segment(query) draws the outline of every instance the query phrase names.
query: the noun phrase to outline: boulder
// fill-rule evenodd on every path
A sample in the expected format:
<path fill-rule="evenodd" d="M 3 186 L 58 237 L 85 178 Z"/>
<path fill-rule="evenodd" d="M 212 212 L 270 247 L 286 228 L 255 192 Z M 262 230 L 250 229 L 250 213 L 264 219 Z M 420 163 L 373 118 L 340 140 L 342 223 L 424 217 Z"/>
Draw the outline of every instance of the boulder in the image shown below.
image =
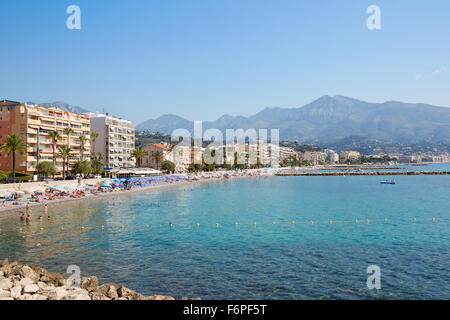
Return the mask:
<path fill-rule="evenodd" d="M 9 290 L 12 286 L 13 284 L 11 280 L 5 278 L 1 280 L 0 281 L 0 289 L 7 289 Z"/>
<path fill-rule="evenodd" d="M 19 285 L 20 286 L 15 286 L 10 289 L 11 297 L 16 299 L 20 297 L 22 291 L 22 287 Z"/>
<path fill-rule="evenodd" d="M 28 278 L 24 278 L 22 279 L 17 283 L 23 287 L 26 287 L 24 286 L 35 284 L 35 283 L 32 279 Z"/>
<path fill-rule="evenodd" d="M 39 274 L 36 272 L 30 267 L 26 265 L 23 265 L 21 269 L 21 275 L 22 277 L 31 279 L 35 283 L 37 283 L 40 278 L 40 274 Z"/>
<path fill-rule="evenodd" d="M 57 287 L 56 289 L 50 292 L 48 296 L 49 300 L 62 300 L 68 293 L 69 292 L 65 289 L 61 287 Z"/>
<path fill-rule="evenodd" d="M 96 276 L 92 276 L 90 277 L 85 277 L 81 279 L 81 288 L 86 290 L 90 292 L 95 290 L 97 289 L 99 285 L 98 279 Z"/>
<path fill-rule="evenodd" d="M 0 289 L 0 298 L 7 298 L 11 297 L 11 294 L 9 290 Z"/>
<path fill-rule="evenodd" d="M 111 283 L 107 284 L 104 284 L 98 287 L 97 291 L 106 296 L 109 298 L 113 299 L 118 297 L 118 295 L 117 291 L 120 287 L 119 285 Z"/>
<path fill-rule="evenodd" d="M 153 295 L 151 296 L 145 297 L 144 300 L 175 300 L 174 298 L 170 296 L 157 295 Z"/>
<path fill-rule="evenodd" d="M 27 293 L 29 294 L 33 294 L 39 291 L 39 287 L 37 285 L 33 284 L 29 285 L 26 285 L 23 290 L 23 291 L 26 295 Z"/>
<path fill-rule="evenodd" d="M 6 297 L 4 298 L 0 298 L 0 300 L 13 300 L 15 299 L 10 297 Z"/>
<path fill-rule="evenodd" d="M 36 294 L 32 295 L 32 300 L 48 300 L 48 297 L 40 294 Z"/>
<path fill-rule="evenodd" d="M 123 286 L 117 290 L 118 296 L 118 297 L 123 298 L 121 297 L 127 298 L 130 300 L 141 300 L 145 297 L 143 295 L 138 293 L 133 290 L 130 289 Z"/>
<path fill-rule="evenodd" d="M 30 294 L 24 294 L 20 296 L 17 300 L 32 300 L 32 295 Z"/>

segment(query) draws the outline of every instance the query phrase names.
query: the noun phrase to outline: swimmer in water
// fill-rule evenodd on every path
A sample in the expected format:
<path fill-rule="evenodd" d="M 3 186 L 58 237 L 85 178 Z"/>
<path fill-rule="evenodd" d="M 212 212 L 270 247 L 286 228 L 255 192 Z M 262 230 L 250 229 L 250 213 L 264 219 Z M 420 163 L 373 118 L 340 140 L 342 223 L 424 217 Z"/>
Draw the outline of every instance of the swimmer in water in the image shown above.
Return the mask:
<path fill-rule="evenodd" d="M 27 212 L 30 212 L 30 206 L 29 202 L 27 202 L 26 207 Z"/>
<path fill-rule="evenodd" d="M 31 217 L 29 213 L 26 218 L 27 223 L 28 222 L 31 222 Z"/>
<path fill-rule="evenodd" d="M 50 220 L 50 216 L 47 216 L 47 220 Z"/>
<path fill-rule="evenodd" d="M 25 215 L 23 212 L 21 216 L 20 215 L 20 220 L 23 221 L 25 220 Z"/>
<path fill-rule="evenodd" d="M 172 222 L 169 222 L 169 227 L 173 227 L 173 226 Z"/>
<path fill-rule="evenodd" d="M 39 221 L 42 221 L 42 216 L 40 216 L 38 217 Z"/>
<path fill-rule="evenodd" d="M 48 204 L 45 204 L 44 207 L 44 212 L 47 212 L 48 210 Z"/>

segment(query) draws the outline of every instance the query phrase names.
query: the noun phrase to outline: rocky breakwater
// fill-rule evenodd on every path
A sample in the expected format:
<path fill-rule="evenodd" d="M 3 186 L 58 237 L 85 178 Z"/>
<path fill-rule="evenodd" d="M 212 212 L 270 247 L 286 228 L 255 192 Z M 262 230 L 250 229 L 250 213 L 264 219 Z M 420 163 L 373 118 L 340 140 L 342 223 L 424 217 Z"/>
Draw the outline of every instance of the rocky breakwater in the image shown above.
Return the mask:
<path fill-rule="evenodd" d="M 50 272 L 42 268 L 34 267 L 26 265 L 22 265 L 16 262 L 10 262 L 6 259 L 0 262 L 0 300 L 176 300 L 172 297 L 159 295 L 145 296 L 130 289 L 113 283 L 99 285 L 97 277 L 93 276 L 81 278 L 80 282 L 78 286 L 74 285 L 61 274 Z M 186 300 L 190 298 L 182 298 Z"/>

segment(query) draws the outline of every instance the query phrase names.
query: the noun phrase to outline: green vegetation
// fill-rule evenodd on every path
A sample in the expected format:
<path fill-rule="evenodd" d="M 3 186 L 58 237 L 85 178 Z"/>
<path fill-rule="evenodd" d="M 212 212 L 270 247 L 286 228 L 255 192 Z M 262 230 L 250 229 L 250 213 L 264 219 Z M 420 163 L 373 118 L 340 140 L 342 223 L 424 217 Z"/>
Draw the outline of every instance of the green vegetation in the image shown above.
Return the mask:
<path fill-rule="evenodd" d="M 56 175 L 57 171 L 56 171 L 54 163 L 50 161 L 44 161 L 42 162 L 41 162 L 36 165 L 36 169 L 40 177 L 48 177 Z"/>
<path fill-rule="evenodd" d="M 0 147 L 0 151 L 5 151 L 8 157 L 11 153 L 12 155 L 12 176 L 14 182 L 16 179 L 16 153 L 23 154 L 26 150 L 26 144 L 20 136 L 16 134 L 11 134 L 6 137 L 6 142 L 2 145 Z"/>
<path fill-rule="evenodd" d="M 81 161 L 77 161 L 73 164 L 72 169 L 72 174 L 77 175 L 75 174 L 79 174 L 81 175 L 85 178 L 91 173 L 93 172 L 93 167 L 91 166 L 91 162 L 88 160 L 85 160 Z"/>
<path fill-rule="evenodd" d="M 131 157 L 135 159 L 136 159 L 136 163 L 137 167 L 141 167 L 142 163 L 142 157 L 143 159 L 146 155 L 146 152 L 139 146 L 140 147 L 136 147 L 131 153 Z"/>
<path fill-rule="evenodd" d="M 172 162 L 168 160 L 166 160 L 162 162 L 161 167 L 162 170 L 168 172 L 174 172 L 175 170 L 175 164 Z"/>

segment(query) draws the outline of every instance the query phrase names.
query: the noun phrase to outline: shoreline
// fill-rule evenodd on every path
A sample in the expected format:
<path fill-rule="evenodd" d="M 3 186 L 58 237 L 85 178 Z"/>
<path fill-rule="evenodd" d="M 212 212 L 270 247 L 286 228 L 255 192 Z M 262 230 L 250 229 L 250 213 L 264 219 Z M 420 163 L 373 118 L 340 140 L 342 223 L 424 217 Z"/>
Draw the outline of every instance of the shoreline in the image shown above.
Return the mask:
<path fill-rule="evenodd" d="M 221 178 L 213 178 L 203 179 L 158 185 L 153 185 L 137 188 L 130 190 L 99 193 L 96 195 L 90 194 L 86 196 L 78 198 L 69 198 L 49 200 L 37 203 L 36 202 L 30 203 L 30 212 L 33 213 L 33 209 L 41 209 L 43 212 L 44 205 L 47 204 L 49 210 L 64 206 L 69 206 L 75 204 L 80 201 L 91 201 L 100 200 L 111 197 L 131 195 L 141 193 L 157 191 L 159 190 L 185 186 L 195 184 L 210 182 L 225 181 L 246 178 L 253 178 L 273 176 L 274 175 L 255 175 L 253 176 L 247 175 L 245 176 L 232 176 L 227 179 Z M 0 206 L 0 215 L 7 216 L 22 213 L 26 213 L 26 205 L 19 205 L 5 208 Z"/>

